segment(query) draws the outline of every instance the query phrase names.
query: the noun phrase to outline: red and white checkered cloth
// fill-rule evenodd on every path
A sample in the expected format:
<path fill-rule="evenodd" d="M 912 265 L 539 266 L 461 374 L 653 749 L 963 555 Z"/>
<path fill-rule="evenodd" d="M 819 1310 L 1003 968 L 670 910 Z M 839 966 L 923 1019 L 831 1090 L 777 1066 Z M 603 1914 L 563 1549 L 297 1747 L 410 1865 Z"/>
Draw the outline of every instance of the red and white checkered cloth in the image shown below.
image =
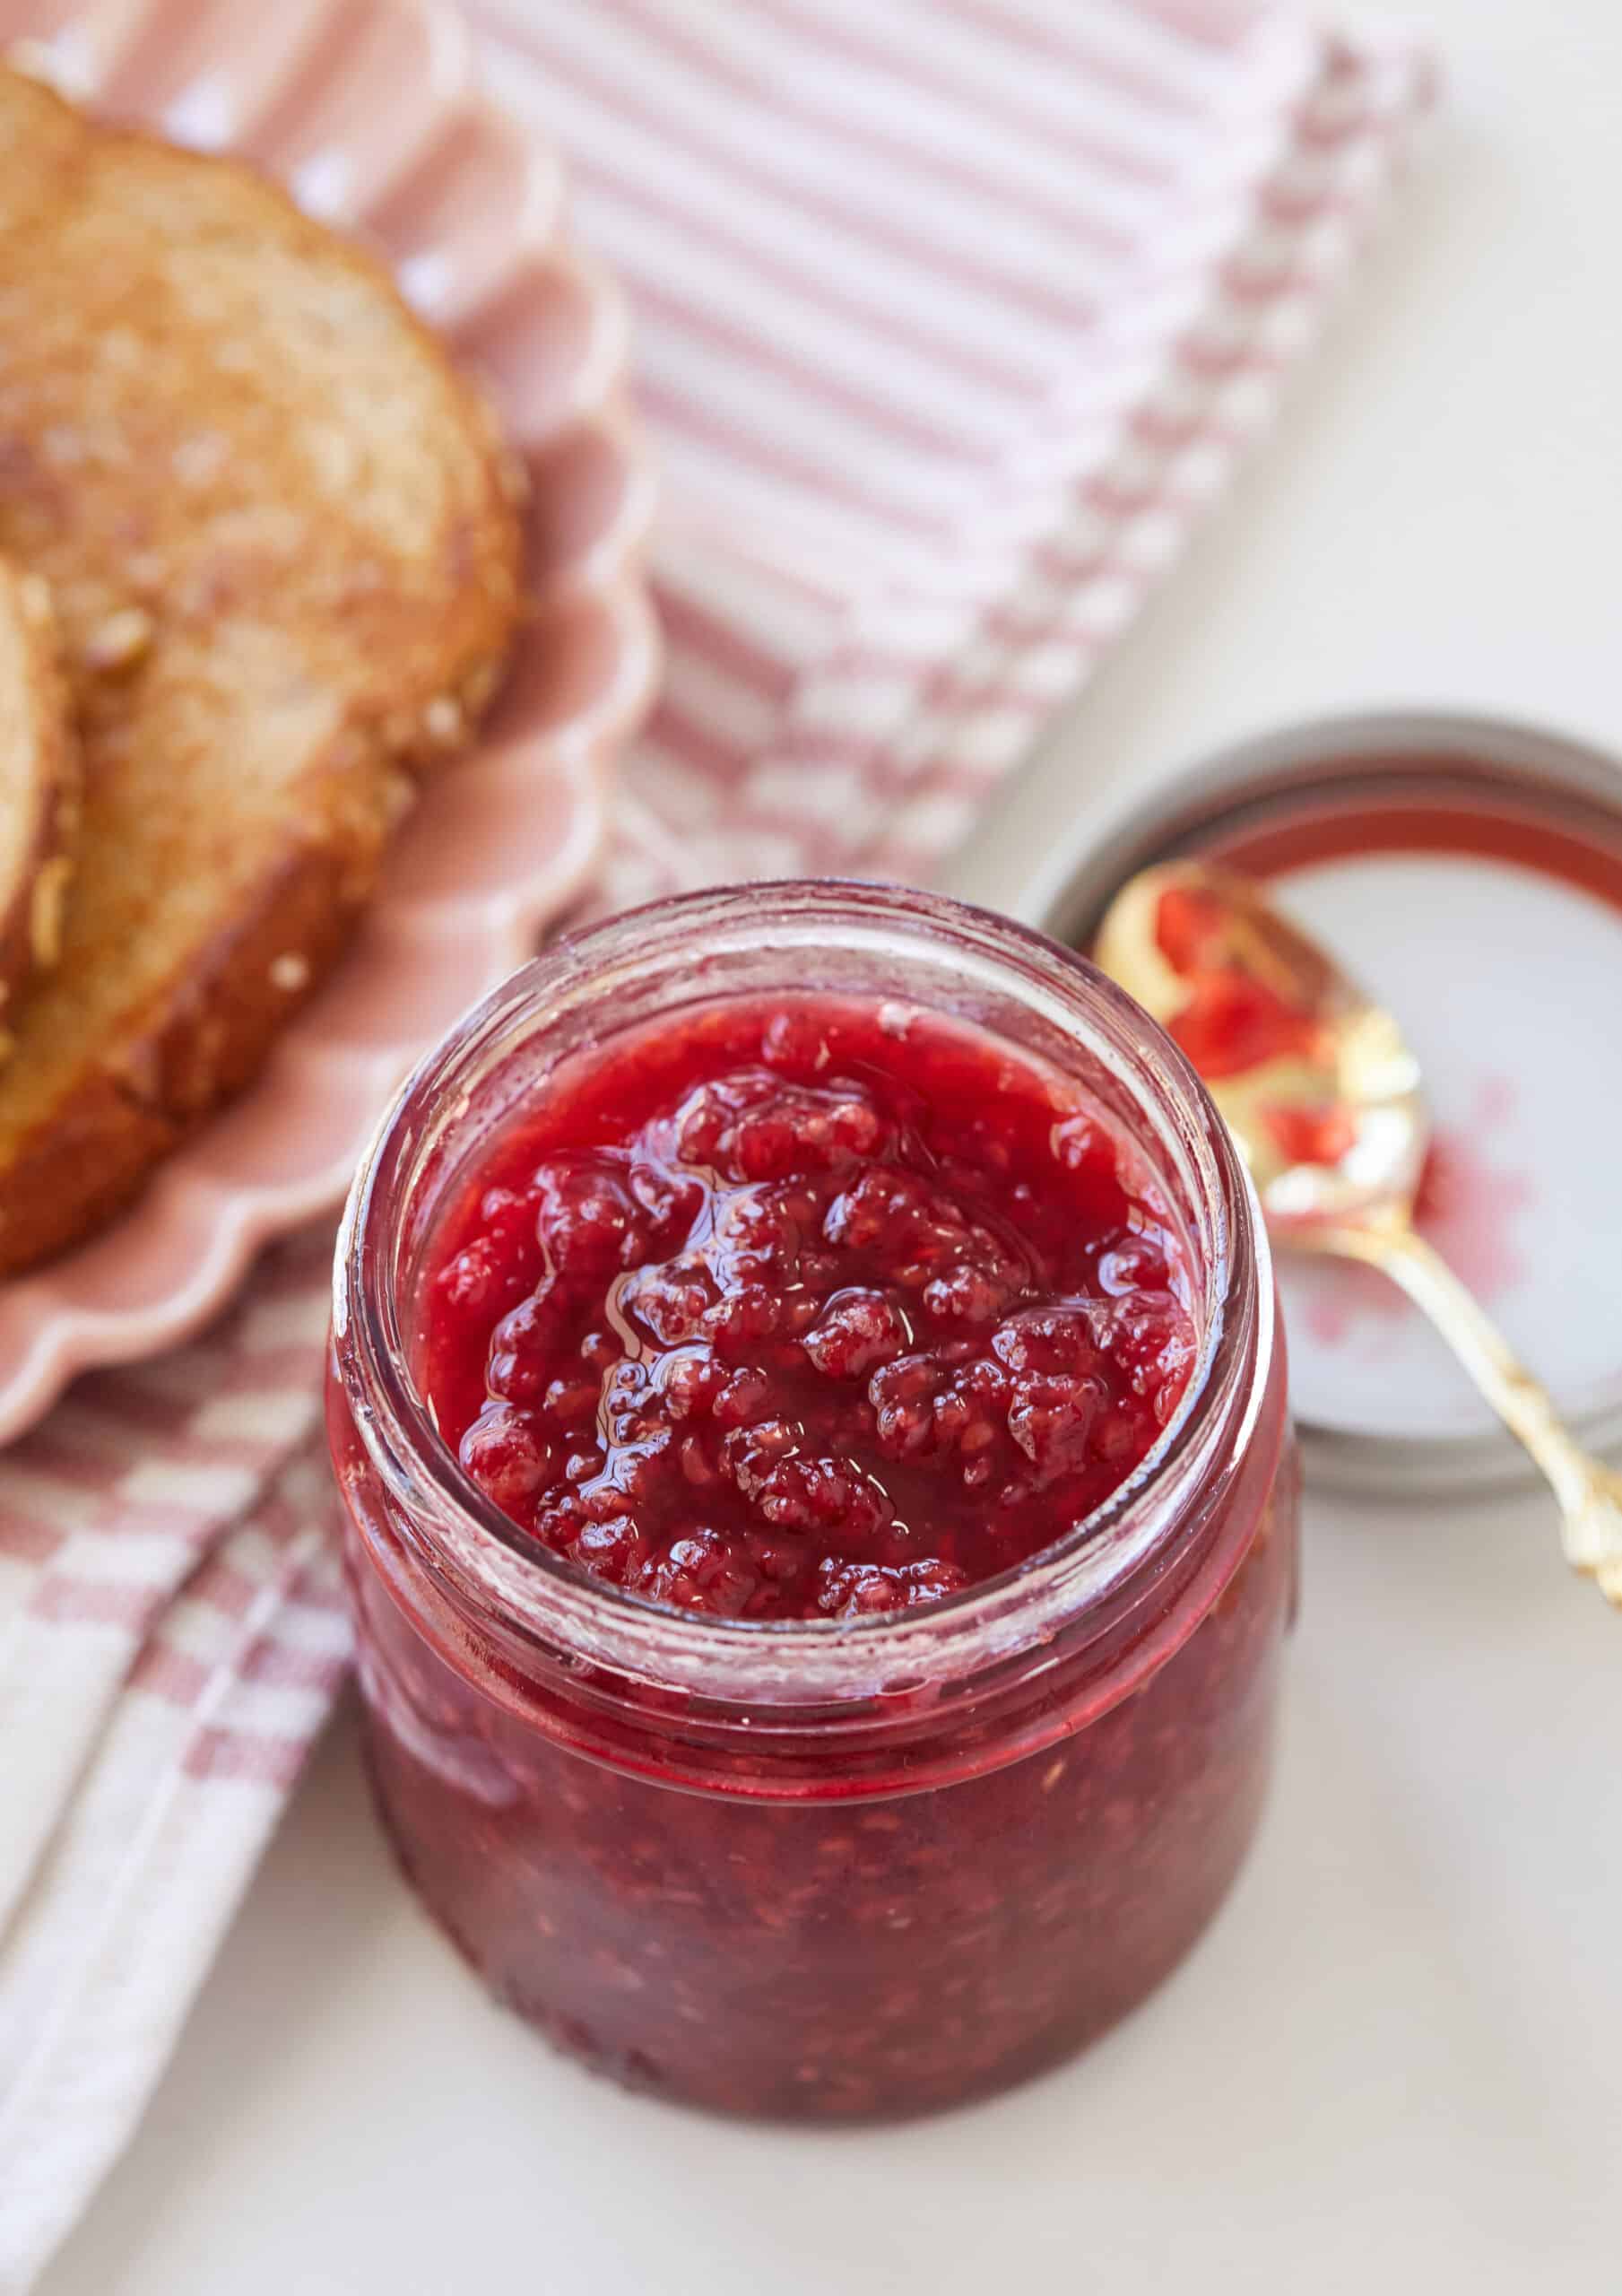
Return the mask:
<path fill-rule="evenodd" d="M 661 447 L 668 492 L 655 570 L 670 656 L 663 701 L 625 771 L 618 838 L 597 899 L 612 907 L 677 883 L 810 869 L 924 876 L 972 824 L 1042 722 L 1115 639 L 1261 423 L 1374 212 L 1428 83 L 1424 59 L 1401 34 L 1323 32 L 1278 7 L 1217 0 L 473 0 L 491 83 L 571 158 L 578 230 L 620 272 L 636 310 L 640 396 Z M 221 1328 L 165 1361 L 86 1378 L 0 1468 L 0 2292 L 26 2290 L 134 2124 L 343 1675 L 347 1648 L 316 1426 L 330 1239 L 325 1231 L 274 1251 Z"/>

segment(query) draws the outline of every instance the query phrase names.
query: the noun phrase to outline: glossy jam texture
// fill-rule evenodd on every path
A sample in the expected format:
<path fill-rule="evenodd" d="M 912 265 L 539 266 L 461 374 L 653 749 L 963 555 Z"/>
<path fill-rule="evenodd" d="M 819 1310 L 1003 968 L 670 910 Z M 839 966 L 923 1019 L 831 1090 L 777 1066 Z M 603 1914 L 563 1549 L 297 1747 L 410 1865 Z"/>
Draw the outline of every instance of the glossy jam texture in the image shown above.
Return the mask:
<path fill-rule="evenodd" d="M 934 1600 L 1019 1564 L 1074 1527 L 1144 1459 L 1177 1405 L 1197 1352 L 1185 1264 L 1169 1218 L 1139 1159 L 1056 1073 L 970 1029 L 891 1004 L 780 998 L 701 1006 L 578 1058 L 502 1131 L 441 1217 L 425 1273 L 420 1370 L 439 1428 L 472 1477 L 524 1530 L 599 1578 L 655 1601 L 733 1618 L 847 1617 Z"/>

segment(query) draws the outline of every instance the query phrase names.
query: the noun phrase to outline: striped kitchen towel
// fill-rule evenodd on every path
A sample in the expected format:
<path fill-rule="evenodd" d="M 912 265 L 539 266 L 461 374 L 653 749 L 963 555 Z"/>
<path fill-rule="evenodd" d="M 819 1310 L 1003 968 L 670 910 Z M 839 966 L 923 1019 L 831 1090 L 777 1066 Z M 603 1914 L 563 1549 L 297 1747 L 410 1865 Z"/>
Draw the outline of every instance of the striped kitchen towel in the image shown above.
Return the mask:
<path fill-rule="evenodd" d="M 1428 89 L 1425 58 L 1401 33 L 1324 30 L 1255 0 L 472 0 L 490 83 L 570 159 L 578 231 L 621 275 L 637 320 L 638 390 L 666 472 L 666 510 L 654 564 L 670 660 L 660 705 L 624 770 L 616 839 L 594 900 L 608 908 L 679 884 L 811 868 L 924 876 L 968 829 L 1043 721 L 1111 645 L 1262 423 L 1373 216 Z M 329 1231 L 273 1252 L 221 1329 L 163 1361 L 88 1378 L 0 1462 L 0 1731 L 8 1752 L 0 1830 L 0 2292 L 26 2290 L 134 2125 L 343 1674 L 347 1649 L 316 1428 Z"/>

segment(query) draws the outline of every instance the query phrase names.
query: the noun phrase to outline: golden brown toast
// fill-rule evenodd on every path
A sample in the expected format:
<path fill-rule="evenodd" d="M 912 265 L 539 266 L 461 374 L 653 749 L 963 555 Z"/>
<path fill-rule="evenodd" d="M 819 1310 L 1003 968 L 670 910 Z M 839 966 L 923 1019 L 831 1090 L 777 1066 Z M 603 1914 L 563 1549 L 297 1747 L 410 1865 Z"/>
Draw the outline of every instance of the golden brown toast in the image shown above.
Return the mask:
<path fill-rule="evenodd" d="M 81 800 L 79 752 L 47 584 L 38 575 L 25 574 L 0 557 L 0 1063 L 10 1054 L 21 995 L 30 976 L 53 963 L 61 945 L 65 898 Z"/>
<path fill-rule="evenodd" d="M 129 1199 L 157 1160 L 256 1072 L 275 1033 L 338 955 L 419 775 L 458 748 L 494 687 L 519 609 L 519 531 L 512 474 L 483 406 L 370 257 L 306 219 L 280 191 L 247 168 L 95 126 L 26 77 L 0 71 L 0 546 L 50 585 L 78 710 L 86 766 L 83 825 L 59 964 L 28 996 L 0 1083 L 0 1275 L 28 1265 L 82 1237 Z"/>

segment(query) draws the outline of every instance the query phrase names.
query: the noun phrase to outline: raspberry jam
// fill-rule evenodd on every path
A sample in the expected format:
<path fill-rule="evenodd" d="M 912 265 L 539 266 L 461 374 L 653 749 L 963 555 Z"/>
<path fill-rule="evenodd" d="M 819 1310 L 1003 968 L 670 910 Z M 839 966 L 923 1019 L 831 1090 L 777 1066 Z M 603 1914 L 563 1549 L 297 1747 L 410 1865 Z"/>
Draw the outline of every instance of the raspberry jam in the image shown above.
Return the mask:
<path fill-rule="evenodd" d="M 603 1580 L 654 1599 L 734 1618 L 851 1617 L 937 1599 L 1024 1561 L 1080 1523 L 1141 1462 L 1173 1414 L 1197 1350 L 1185 1274 L 1166 1207 L 1126 1147 L 1065 1082 L 993 1039 L 920 1013 L 898 1019 L 884 1004 L 733 1000 L 594 1051 L 511 1126 L 464 1184 L 431 1251 L 421 1374 L 440 1431 L 474 1482 L 525 1531 Z"/>
<path fill-rule="evenodd" d="M 485 1981 L 566 2049 L 631 2083 L 732 2111 L 841 2118 L 935 2109 L 1056 2062 L 1142 1999 L 1199 1935 L 1243 1858 L 1260 1807 L 1295 1566 L 1295 1477 L 1265 1248 L 1228 1141 L 1190 1069 L 1146 1019 L 1080 961 L 995 918 L 880 886 L 759 886 L 657 904 L 550 952 L 464 1023 L 406 1089 L 357 1179 L 338 1252 L 331 1407 L 373 1787 L 407 1875 Z"/>

